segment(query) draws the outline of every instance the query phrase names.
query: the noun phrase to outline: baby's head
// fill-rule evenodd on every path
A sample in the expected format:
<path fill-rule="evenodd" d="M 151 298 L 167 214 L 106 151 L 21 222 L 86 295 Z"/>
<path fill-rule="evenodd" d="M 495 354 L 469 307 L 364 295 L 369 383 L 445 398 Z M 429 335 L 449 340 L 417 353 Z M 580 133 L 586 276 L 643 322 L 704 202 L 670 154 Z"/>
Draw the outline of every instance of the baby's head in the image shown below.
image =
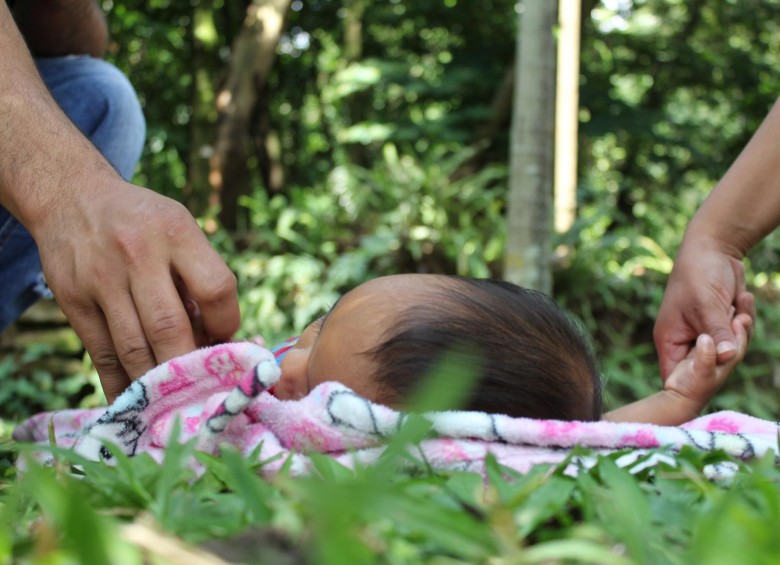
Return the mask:
<path fill-rule="evenodd" d="M 327 314 L 306 328 L 295 347 L 287 353 L 281 364 L 282 373 L 275 393 L 282 399 L 299 398 L 324 381 L 339 381 L 373 402 L 399 407 L 416 391 L 420 382 L 451 349 L 470 357 L 478 371 L 477 381 L 464 408 L 518 417 L 547 418 L 589 421 L 601 418 L 601 380 L 589 341 L 577 325 L 546 295 L 505 282 L 436 275 L 396 275 L 372 280 L 357 287 L 342 297 Z"/>

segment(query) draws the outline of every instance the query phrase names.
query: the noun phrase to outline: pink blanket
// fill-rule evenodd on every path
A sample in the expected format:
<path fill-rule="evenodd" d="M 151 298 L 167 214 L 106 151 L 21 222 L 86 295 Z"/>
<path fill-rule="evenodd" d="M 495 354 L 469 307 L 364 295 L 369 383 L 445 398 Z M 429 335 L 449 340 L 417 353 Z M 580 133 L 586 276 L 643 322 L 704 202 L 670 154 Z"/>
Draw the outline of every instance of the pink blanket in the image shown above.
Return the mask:
<path fill-rule="evenodd" d="M 324 453 L 351 467 L 356 462 L 370 463 L 382 454 L 387 438 L 402 426 L 407 415 L 363 399 L 341 384 L 325 382 L 300 401 L 280 401 L 266 391 L 280 375 L 271 351 L 252 343 L 242 342 L 219 345 L 194 352 L 158 366 L 128 388 L 109 409 L 75 410 L 39 414 L 22 423 L 14 432 L 15 440 L 48 444 L 50 423 L 59 446 L 71 447 L 89 459 L 111 461 L 111 453 L 103 446 L 106 441 L 121 447 L 130 456 L 143 451 L 162 461 L 176 421 L 180 422 L 180 442 L 195 438 L 199 449 L 216 454 L 224 443 L 236 448 L 248 456 L 257 452 L 260 460 L 274 459 L 262 468 L 264 475 L 273 476 L 289 458 L 292 474 L 309 472 L 311 465 L 306 453 L 312 451 Z M 562 462 L 575 445 L 592 449 L 594 455 L 571 459 L 570 473 L 594 464 L 597 453 L 631 450 L 617 462 L 635 469 L 663 460 L 673 464 L 673 454 L 685 445 L 706 451 L 721 450 L 737 458 L 747 459 L 778 451 L 779 423 L 761 420 L 736 412 L 722 412 L 699 418 L 677 428 L 638 424 L 520 419 L 483 413 L 450 411 L 426 414 L 434 432 L 415 452 L 436 469 L 482 471 L 485 456 L 491 452 L 500 463 L 524 473 L 535 464 Z M 669 448 L 645 458 L 648 448 Z M 724 471 L 715 468 L 713 476 Z"/>

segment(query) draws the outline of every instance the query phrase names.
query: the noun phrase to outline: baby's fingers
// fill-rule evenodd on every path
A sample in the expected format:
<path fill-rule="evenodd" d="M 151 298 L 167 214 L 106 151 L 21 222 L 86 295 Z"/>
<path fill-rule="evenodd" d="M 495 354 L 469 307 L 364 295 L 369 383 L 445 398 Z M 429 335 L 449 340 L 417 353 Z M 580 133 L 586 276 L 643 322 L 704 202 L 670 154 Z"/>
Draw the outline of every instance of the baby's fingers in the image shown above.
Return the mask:
<path fill-rule="evenodd" d="M 741 319 L 746 330 L 747 334 L 747 340 L 749 344 L 753 336 L 757 314 L 756 310 L 755 299 L 752 293 L 746 291 L 737 294 L 735 302 L 736 306 L 735 311 L 735 319 Z"/>
<path fill-rule="evenodd" d="M 754 321 L 757 315 L 756 311 L 755 298 L 753 294 L 747 291 L 737 293 L 735 303 L 735 311 L 737 315 L 744 314 L 750 316 Z"/>
<path fill-rule="evenodd" d="M 737 354 L 734 359 L 729 361 L 728 365 L 734 366 L 743 360 L 746 353 L 751 337 L 752 339 L 754 324 L 754 318 L 747 314 L 737 314 L 732 321 L 732 329 L 737 339 Z"/>

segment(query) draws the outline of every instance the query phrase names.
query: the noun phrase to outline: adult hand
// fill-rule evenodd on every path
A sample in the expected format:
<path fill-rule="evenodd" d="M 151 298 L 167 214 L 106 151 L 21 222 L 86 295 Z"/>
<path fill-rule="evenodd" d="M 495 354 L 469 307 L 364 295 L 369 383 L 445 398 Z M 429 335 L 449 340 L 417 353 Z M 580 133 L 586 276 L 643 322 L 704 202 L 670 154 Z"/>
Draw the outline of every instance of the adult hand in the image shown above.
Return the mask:
<path fill-rule="evenodd" d="M 744 267 L 740 260 L 722 250 L 717 245 L 700 242 L 684 242 L 677 256 L 664 296 L 654 330 L 654 340 L 658 352 L 662 377 L 665 381 L 675 367 L 688 356 L 699 334 L 709 334 L 715 342 L 718 363 L 725 363 L 737 355 L 738 343 L 732 327 L 733 316 L 743 314 L 755 319 L 754 298 L 745 288 Z M 752 324 L 747 331 L 752 332 Z"/>
<path fill-rule="evenodd" d="M 731 328 L 737 340 L 737 347 L 733 355 L 727 362 L 718 363 L 715 343 L 710 335 L 702 334 L 697 338 L 695 346 L 689 354 L 688 358 L 676 366 L 664 383 L 665 392 L 675 395 L 676 401 L 682 406 L 688 405 L 689 419 L 695 418 L 718 391 L 722 388 L 731 372 L 744 358 L 749 342 L 754 319 L 746 314 L 739 314 L 732 319 Z"/>
<path fill-rule="evenodd" d="M 134 380 L 158 364 L 193 350 L 196 345 L 190 318 L 194 313 L 208 338 L 217 341 L 228 340 L 238 328 L 240 321 L 235 277 L 211 246 L 195 221 L 182 205 L 147 189 L 127 183 L 114 175 L 102 175 L 99 184 L 90 179 L 91 186 L 69 194 L 69 201 L 60 202 L 36 224 L 35 235 L 47 281 L 60 306 L 87 349 L 97 370 L 109 404 Z"/>

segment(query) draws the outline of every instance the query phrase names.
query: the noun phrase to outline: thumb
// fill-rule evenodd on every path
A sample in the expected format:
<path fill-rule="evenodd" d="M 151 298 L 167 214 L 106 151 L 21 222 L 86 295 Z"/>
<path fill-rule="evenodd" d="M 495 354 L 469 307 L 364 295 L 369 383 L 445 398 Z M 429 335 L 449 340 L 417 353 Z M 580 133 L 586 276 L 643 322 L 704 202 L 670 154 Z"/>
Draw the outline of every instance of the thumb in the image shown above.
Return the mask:
<path fill-rule="evenodd" d="M 703 317 L 702 332 L 710 336 L 715 345 L 715 351 L 717 355 L 717 363 L 723 363 L 729 361 L 737 355 L 738 349 L 737 339 L 731 327 L 731 321 L 730 316 L 723 314 L 711 314 Z"/>

